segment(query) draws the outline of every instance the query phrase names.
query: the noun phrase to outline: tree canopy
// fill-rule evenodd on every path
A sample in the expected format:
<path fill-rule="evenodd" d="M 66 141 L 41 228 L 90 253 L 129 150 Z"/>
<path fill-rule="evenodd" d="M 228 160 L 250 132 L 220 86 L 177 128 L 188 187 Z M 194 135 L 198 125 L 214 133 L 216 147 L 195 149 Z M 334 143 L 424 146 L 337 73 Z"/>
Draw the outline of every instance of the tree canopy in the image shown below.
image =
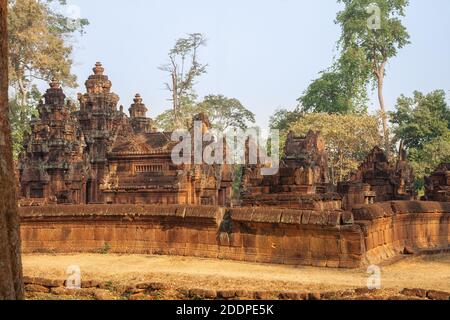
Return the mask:
<path fill-rule="evenodd" d="M 303 112 L 319 112 L 345 114 L 352 113 L 362 113 L 367 112 L 367 84 L 369 73 L 368 66 L 361 50 L 357 48 L 347 48 L 341 55 L 331 68 L 320 73 L 320 77 L 312 82 L 308 87 L 305 92 L 298 100 L 300 107 Z"/>
<path fill-rule="evenodd" d="M 199 113 L 204 113 L 210 120 L 212 127 L 222 132 L 233 128 L 246 129 L 248 125 L 255 122 L 255 116 L 252 112 L 245 108 L 239 100 L 234 98 L 228 98 L 222 95 L 208 95 L 199 103 L 193 102 L 182 104 L 179 114 L 178 124 L 173 121 L 173 110 L 168 110 L 159 115 L 156 119 L 157 126 L 165 131 L 171 131 L 180 128 L 180 123 L 182 128 L 187 128 L 191 125 L 193 116 Z"/>
<path fill-rule="evenodd" d="M 423 185 L 423 177 L 430 174 L 441 162 L 450 162 L 450 108 L 446 101 L 446 95 L 444 90 L 437 90 L 427 94 L 415 91 L 412 97 L 408 97 L 403 95 L 398 98 L 396 107 L 396 111 L 390 114 L 392 122 L 394 126 L 394 133 L 397 140 L 402 140 L 409 151 L 409 158 L 416 172 L 418 188 Z"/>
<path fill-rule="evenodd" d="M 245 130 L 249 124 L 253 124 L 255 121 L 255 115 L 243 106 L 240 101 L 234 98 L 228 98 L 222 95 L 209 95 L 204 98 L 204 100 L 197 105 L 198 111 L 205 113 L 208 117 L 214 128 L 224 133 L 227 129 L 236 128 Z"/>
<path fill-rule="evenodd" d="M 71 57 L 72 51 L 71 36 L 76 32 L 83 33 L 84 28 L 88 23 L 87 19 L 70 18 L 59 12 L 58 8 L 66 6 L 66 0 L 8 0 L 9 68 L 9 85 L 11 90 L 10 101 L 10 117 L 12 128 L 14 154 L 16 158 L 22 147 L 22 141 L 24 133 L 29 130 L 29 122 L 32 116 L 36 112 L 35 107 L 40 98 L 40 94 L 36 88 L 36 84 L 42 81 L 49 82 L 52 78 L 56 78 L 64 85 L 70 87 L 76 87 L 76 76 L 70 71 L 73 63 Z"/>
<path fill-rule="evenodd" d="M 340 25 L 342 30 L 339 44 L 343 51 L 354 48 L 360 49 L 370 67 L 371 73 L 371 77 L 378 89 L 378 98 L 380 106 L 380 112 L 382 120 L 385 150 L 389 154 L 391 148 L 387 113 L 383 94 L 384 80 L 386 72 L 386 66 L 389 60 L 398 55 L 398 50 L 409 44 L 409 35 L 405 27 L 402 23 L 401 19 L 405 14 L 405 10 L 409 3 L 409 0 L 337 0 L 344 4 L 344 9 L 337 14 L 336 23 Z"/>
<path fill-rule="evenodd" d="M 338 114 L 316 113 L 310 113 L 304 115 L 291 125 L 290 129 L 297 135 L 306 135 L 309 130 L 320 131 L 324 138 L 329 158 L 329 163 L 331 176 L 334 183 L 344 180 L 348 177 L 351 172 L 357 169 L 360 163 L 364 161 L 367 155 L 373 148 L 381 143 L 382 139 L 379 133 L 379 123 L 377 117 L 368 115 L 348 114 L 344 115 Z"/>
<path fill-rule="evenodd" d="M 171 94 L 171 98 L 168 100 L 172 102 L 172 113 L 168 112 L 162 118 L 169 118 L 171 117 L 176 126 L 185 126 L 184 119 L 184 114 L 193 106 L 197 96 L 194 89 L 195 82 L 197 78 L 206 73 L 207 64 L 201 64 L 198 57 L 199 49 L 206 44 L 206 39 L 202 33 L 190 33 L 187 37 L 178 39 L 173 47 L 168 53 L 169 62 L 159 67 L 161 70 L 170 74 L 170 81 L 165 83 L 165 87 Z"/>

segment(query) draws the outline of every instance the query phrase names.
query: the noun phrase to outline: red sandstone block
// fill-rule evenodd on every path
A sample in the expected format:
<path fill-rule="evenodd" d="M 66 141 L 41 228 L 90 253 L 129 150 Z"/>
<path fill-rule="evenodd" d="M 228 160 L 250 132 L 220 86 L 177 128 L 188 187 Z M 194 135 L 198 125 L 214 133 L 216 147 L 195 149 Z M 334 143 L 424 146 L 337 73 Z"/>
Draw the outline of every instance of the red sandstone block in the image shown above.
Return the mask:
<path fill-rule="evenodd" d="M 251 220 L 252 222 L 269 223 L 280 223 L 281 219 L 282 211 L 281 209 L 259 208 L 255 208 L 253 212 Z"/>
<path fill-rule="evenodd" d="M 118 225 L 120 226 L 116 226 L 115 237 L 117 241 L 124 243 L 128 241 L 133 240 L 136 238 L 134 232 L 134 226 L 132 225 Z"/>
<path fill-rule="evenodd" d="M 325 258 L 326 251 L 325 247 L 325 243 L 324 239 L 315 237 L 312 237 L 310 243 L 310 249 L 311 255 L 313 259 L 320 259 Z"/>
<path fill-rule="evenodd" d="M 358 241 L 346 241 L 347 249 L 347 253 L 350 254 L 354 254 L 359 255 L 364 253 L 364 248 L 361 241 L 360 240 Z"/>
<path fill-rule="evenodd" d="M 105 238 L 105 233 L 106 227 L 100 226 L 95 226 L 94 229 L 94 240 L 104 240 Z"/>
<path fill-rule="evenodd" d="M 389 244 L 393 242 L 393 240 L 392 231 L 388 229 L 383 232 L 384 244 Z"/>
<path fill-rule="evenodd" d="M 232 221 L 237 221 L 248 222 L 252 221 L 251 219 L 253 212 L 254 209 L 250 207 L 251 208 L 234 208 L 230 210 L 231 217 Z"/>
<path fill-rule="evenodd" d="M 234 247 L 241 247 L 243 246 L 243 242 L 242 235 L 239 233 L 232 233 L 230 236 L 230 245 Z"/>
<path fill-rule="evenodd" d="M 167 241 L 173 243 L 185 243 L 187 239 L 186 234 L 186 230 L 185 228 L 181 228 L 175 227 L 177 228 L 174 228 L 167 230 Z"/>
<path fill-rule="evenodd" d="M 361 256 L 343 255 L 341 255 L 339 262 L 339 267 L 342 268 L 359 268 L 362 264 L 362 260 Z"/>
<path fill-rule="evenodd" d="M 186 232 L 186 242 L 191 243 L 199 243 L 199 232 L 197 230 L 191 229 L 187 229 Z"/>
<path fill-rule="evenodd" d="M 95 240 L 95 232 L 94 228 L 90 225 L 89 225 L 84 228 L 84 236 L 86 240 Z M 57 240 L 56 238 L 55 240 Z"/>
<path fill-rule="evenodd" d="M 297 249 L 298 241 L 297 237 L 291 236 L 286 236 L 282 238 L 282 247 L 286 250 L 295 250 Z"/>
<path fill-rule="evenodd" d="M 114 228 L 110 228 L 106 227 L 104 231 L 103 238 L 102 240 L 107 241 L 111 241 L 115 239 L 115 230 Z"/>
<path fill-rule="evenodd" d="M 114 240 L 122 242 L 127 240 L 127 227 L 123 226 L 116 226 L 114 229 Z"/>
<path fill-rule="evenodd" d="M 327 259 L 334 258 L 338 260 L 339 259 L 340 249 L 340 243 L 339 239 L 331 238 L 326 238 L 325 241 L 325 250 Z"/>
<path fill-rule="evenodd" d="M 281 223 L 288 224 L 302 224 L 302 213 L 301 211 L 293 210 L 283 210 L 282 213 L 281 219 Z"/>
<path fill-rule="evenodd" d="M 189 296 L 192 297 L 197 297 L 205 299 L 214 299 L 217 297 L 217 293 L 215 290 L 201 289 L 192 289 L 190 290 L 189 291 Z"/>
<path fill-rule="evenodd" d="M 371 233 L 365 237 L 365 244 L 366 250 L 370 250 L 370 249 L 374 248 L 373 234 Z"/>
<path fill-rule="evenodd" d="M 160 230 L 161 229 L 149 228 L 145 228 L 141 231 L 143 231 L 143 239 L 150 242 L 155 242 L 156 240 L 156 235 L 157 231 L 159 234 Z"/>
<path fill-rule="evenodd" d="M 157 230 L 155 230 L 154 237 L 154 241 L 157 242 L 162 243 L 166 243 L 167 241 L 167 231 Z"/>
<path fill-rule="evenodd" d="M 304 236 L 306 237 L 301 237 L 297 238 L 298 242 L 296 249 L 299 252 L 305 253 L 311 251 L 311 237 L 309 236 Z"/>
<path fill-rule="evenodd" d="M 218 244 L 218 235 L 216 230 L 208 230 L 203 232 L 207 232 L 207 236 L 208 240 L 207 241 L 208 244 Z"/>
<path fill-rule="evenodd" d="M 309 223 L 310 216 L 312 211 L 303 211 L 302 214 L 302 224 L 304 225 L 308 225 Z"/>
<path fill-rule="evenodd" d="M 196 249 L 197 251 L 206 252 L 209 250 L 209 246 L 206 244 L 202 244 L 198 243 L 196 247 Z"/>
<path fill-rule="evenodd" d="M 337 211 L 333 211 L 328 214 L 328 219 L 327 224 L 332 226 L 336 226 L 341 224 L 341 212 Z"/>
<path fill-rule="evenodd" d="M 418 213 L 437 212 L 441 210 L 441 206 L 437 204 L 439 203 L 433 202 L 411 201 L 393 201 L 391 205 L 395 213 L 399 215 L 406 214 L 414 213 Z"/>
<path fill-rule="evenodd" d="M 243 247 L 246 248 L 254 248 L 256 244 L 256 236 L 252 234 L 244 234 L 240 235 L 242 236 Z"/>
<path fill-rule="evenodd" d="M 340 262 L 340 260 L 339 259 L 335 260 L 331 260 L 328 258 L 327 257 L 326 263 L 326 267 L 333 268 L 339 268 Z"/>
<path fill-rule="evenodd" d="M 190 252 L 194 252 L 196 249 L 197 251 L 198 243 L 195 243 L 187 242 L 185 243 L 186 253 L 189 254 Z"/>
<path fill-rule="evenodd" d="M 46 287 L 40 285 L 32 284 L 27 284 L 29 285 L 25 285 L 24 289 L 26 290 L 24 291 L 31 292 L 46 293 L 50 292 L 50 289 Z"/>
<path fill-rule="evenodd" d="M 322 213 L 320 212 L 311 212 L 310 215 L 309 219 L 308 224 L 313 225 L 321 225 L 323 224 L 322 219 L 323 221 Z"/>
<path fill-rule="evenodd" d="M 255 238 L 255 247 L 260 248 L 264 248 L 268 249 L 272 247 L 272 246 L 276 246 L 276 244 L 271 242 L 271 239 L 266 235 L 260 235 L 258 234 L 254 236 Z"/>
<path fill-rule="evenodd" d="M 209 244 L 209 240 L 207 231 L 201 230 L 199 230 L 198 233 L 198 239 L 199 243 L 205 244 Z"/>
<path fill-rule="evenodd" d="M 327 263 L 326 257 L 324 256 L 320 258 L 322 259 L 312 257 L 311 266 L 318 267 L 326 267 Z"/>

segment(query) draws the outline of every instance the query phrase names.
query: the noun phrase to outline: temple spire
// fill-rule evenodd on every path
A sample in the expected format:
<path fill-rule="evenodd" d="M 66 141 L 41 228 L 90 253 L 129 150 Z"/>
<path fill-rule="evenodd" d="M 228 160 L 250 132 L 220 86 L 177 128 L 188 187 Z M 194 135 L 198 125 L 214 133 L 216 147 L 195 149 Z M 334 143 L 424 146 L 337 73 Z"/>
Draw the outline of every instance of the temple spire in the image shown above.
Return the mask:
<path fill-rule="evenodd" d="M 142 98 L 140 94 L 138 92 L 133 99 L 134 102 L 129 109 L 130 117 L 133 118 L 146 118 L 146 114 L 148 110 L 144 103 Z"/>
<path fill-rule="evenodd" d="M 94 65 L 93 71 L 95 75 L 103 75 L 104 69 L 101 62 L 96 62 L 95 67 Z"/>

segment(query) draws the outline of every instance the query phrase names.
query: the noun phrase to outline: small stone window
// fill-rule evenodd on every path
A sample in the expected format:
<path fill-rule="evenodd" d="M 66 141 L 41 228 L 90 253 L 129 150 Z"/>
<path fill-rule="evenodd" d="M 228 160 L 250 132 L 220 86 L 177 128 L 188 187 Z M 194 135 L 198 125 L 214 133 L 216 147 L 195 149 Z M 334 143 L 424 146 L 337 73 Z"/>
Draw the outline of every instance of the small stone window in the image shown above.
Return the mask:
<path fill-rule="evenodd" d="M 136 165 L 135 168 L 135 172 L 138 173 L 155 172 L 162 172 L 163 170 L 163 166 L 161 165 Z"/>
<path fill-rule="evenodd" d="M 44 192 L 43 188 L 31 188 L 30 193 L 30 197 L 33 198 L 39 199 L 44 198 Z"/>

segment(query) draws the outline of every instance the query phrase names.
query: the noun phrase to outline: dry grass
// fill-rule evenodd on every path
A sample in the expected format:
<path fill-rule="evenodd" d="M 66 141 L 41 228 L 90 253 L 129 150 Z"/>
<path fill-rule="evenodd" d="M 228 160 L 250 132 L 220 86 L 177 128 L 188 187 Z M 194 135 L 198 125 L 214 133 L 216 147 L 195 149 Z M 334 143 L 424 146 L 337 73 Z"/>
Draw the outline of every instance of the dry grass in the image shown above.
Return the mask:
<path fill-rule="evenodd" d="M 28 276 L 35 276 L 62 279 L 66 277 L 65 272 L 66 268 L 71 265 L 78 265 L 81 269 L 83 279 L 92 279 L 104 281 L 110 281 L 118 285 L 125 286 L 135 282 L 151 281 L 168 283 L 175 287 L 198 287 L 218 289 L 283 290 L 331 291 L 350 288 L 365 287 L 368 275 L 364 269 L 351 270 L 295 266 L 272 265 L 185 257 L 166 256 L 95 254 L 79 254 L 75 255 L 23 255 L 24 274 Z M 382 285 L 384 289 L 420 288 L 450 291 L 450 254 L 431 256 L 421 256 L 404 259 L 394 264 L 382 267 Z"/>

